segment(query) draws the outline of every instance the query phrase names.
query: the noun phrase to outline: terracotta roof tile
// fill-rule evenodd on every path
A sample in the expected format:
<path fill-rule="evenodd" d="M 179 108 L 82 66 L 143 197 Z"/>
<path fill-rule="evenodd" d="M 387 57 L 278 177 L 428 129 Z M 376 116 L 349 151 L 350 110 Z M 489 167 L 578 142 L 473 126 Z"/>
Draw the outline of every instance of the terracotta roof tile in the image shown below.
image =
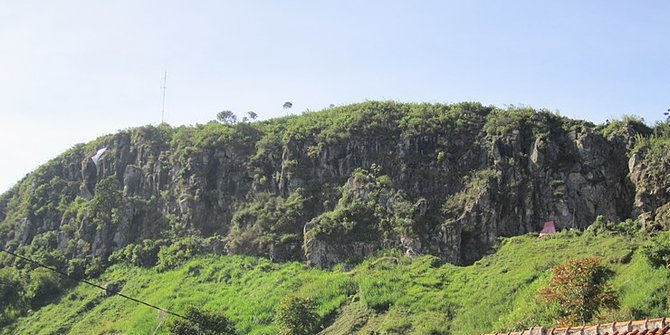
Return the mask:
<path fill-rule="evenodd" d="M 486 335 L 670 335 L 670 318 L 663 318 L 659 319 L 619 322 L 586 326 L 562 328 L 554 328 L 534 327 L 530 329 L 516 332 L 488 334 Z"/>

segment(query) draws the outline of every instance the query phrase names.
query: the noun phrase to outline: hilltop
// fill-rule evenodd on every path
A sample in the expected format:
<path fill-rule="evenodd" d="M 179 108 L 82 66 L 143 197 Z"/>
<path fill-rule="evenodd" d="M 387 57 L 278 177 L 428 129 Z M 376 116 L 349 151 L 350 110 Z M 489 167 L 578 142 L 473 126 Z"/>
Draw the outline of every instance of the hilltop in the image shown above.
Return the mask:
<path fill-rule="evenodd" d="M 166 124 L 129 129 L 76 146 L 37 169 L 0 197 L 0 246 L 38 260 L 81 279 L 102 276 L 130 278 L 134 271 L 160 271 L 164 277 L 194 257 L 230 255 L 213 262 L 240 262 L 232 254 L 267 258 L 271 274 L 296 261 L 313 268 L 355 271 L 380 254 L 391 253 L 406 266 L 426 261 L 448 272 L 437 281 L 448 279 L 456 269 L 478 269 L 476 262 L 494 251 L 501 238 L 538 232 L 545 221 L 554 221 L 559 230 L 583 230 L 596 221 L 613 225 L 623 221 L 650 236 L 639 238 L 642 244 L 668 227 L 670 178 L 668 174 L 670 139 L 667 122 L 650 127 L 632 116 L 603 125 L 566 118 L 550 111 L 521 107 L 497 108 L 476 103 L 440 104 L 408 104 L 392 102 L 366 102 L 265 121 L 216 123 L 172 128 Z M 3 323 L 24 314 L 28 306 L 42 310 L 68 286 L 35 271 L 8 255 L 0 254 L 0 279 L 16 281 L 21 304 L 4 307 Z M 319 308 L 324 317 L 342 308 L 348 311 L 359 307 L 344 302 L 364 291 L 361 279 L 336 294 L 344 297 Z M 465 311 L 442 306 L 437 314 L 449 321 Z M 341 271 L 305 269 L 341 278 Z M 101 148 L 107 149 L 96 163 L 90 158 Z M 548 265 L 543 265 L 533 273 L 544 277 Z M 409 321 L 409 329 L 417 332 L 417 322 Z M 42 280 L 43 287 L 31 287 L 34 280 Z M 368 276 L 393 276 L 382 271 Z M 633 243 L 629 248 L 631 256 L 637 248 Z M 473 327 L 486 332 L 490 327 Z M 143 270 L 125 266 L 155 268 Z M 438 327 L 436 333 L 448 331 Z"/>

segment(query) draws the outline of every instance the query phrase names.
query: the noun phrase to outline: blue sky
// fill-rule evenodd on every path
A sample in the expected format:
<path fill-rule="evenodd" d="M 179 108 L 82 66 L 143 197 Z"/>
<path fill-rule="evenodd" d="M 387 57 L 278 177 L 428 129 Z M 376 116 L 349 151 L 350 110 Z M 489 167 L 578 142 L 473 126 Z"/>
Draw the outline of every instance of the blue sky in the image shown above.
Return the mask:
<path fill-rule="evenodd" d="M 636 114 L 653 124 L 670 105 L 670 3 L 663 1 L 274 1 L 28 1 L 5 2 L 0 13 L 0 129 L 0 192 L 7 189 L 31 170 L 74 145 L 117 130 L 161 121 L 162 72 L 167 71 L 166 121 L 173 125 L 203 123 L 213 119 L 219 110 L 229 109 L 241 115 L 252 109 L 263 119 L 285 114 L 283 101 L 292 101 L 294 113 L 366 100 L 384 100 L 442 102 L 475 101 L 499 106 L 524 104 L 559 111 L 562 115 L 599 122 L 626 114 Z"/>

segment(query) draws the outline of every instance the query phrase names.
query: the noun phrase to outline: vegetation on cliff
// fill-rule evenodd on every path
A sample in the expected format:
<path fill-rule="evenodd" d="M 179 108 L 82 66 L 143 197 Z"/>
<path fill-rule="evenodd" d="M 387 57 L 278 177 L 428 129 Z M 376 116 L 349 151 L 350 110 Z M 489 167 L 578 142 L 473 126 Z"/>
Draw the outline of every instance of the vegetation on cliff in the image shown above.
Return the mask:
<path fill-rule="evenodd" d="M 188 127 L 149 126 L 126 130 L 76 146 L 32 172 L 0 198 L 0 246 L 36 260 L 76 278 L 93 278 L 120 283 L 151 287 L 158 302 L 179 310 L 196 301 L 181 301 L 177 292 L 198 287 L 212 299 L 209 307 L 222 309 L 239 332 L 264 334 L 278 331 L 273 320 L 275 306 L 293 290 L 310 292 L 325 334 L 347 329 L 393 333 L 459 333 L 453 325 L 475 332 L 551 323 L 558 316 L 535 296 L 538 288 L 547 282 L 549 268 L 578 255 L 599 255 L 592 242 L 605 249 L 616 245 L 625 259 L 610 261 L 611 255 L 601 255 L 616 274 L 613 286 L 621 292 L 621 309 L 603 318 L 662 314 L 667 302 L 634 300 L 617 278 L 627 278 L 624 269 L 633 266 L 647 275 L 668 276 L 660 266 L 670 259 L 664 231 L 670 226 L 669 125 L 663 122 L 651 128 L 632 116 L 599 126 L 526 107 L 496 108 L 475 103 L 441 104 L 407 104 L 392 102 L 367 102 L 265 121 L 240 123 L 228 112 L 221 121 Z M 102 305 L 102 312 L 123 307 L 67 280 L 2 253 L 0 259 L 0 323 L 17 330 L 41 315 L 73 306 L 68 315 L 82 314 L 101 322 L 91 311 Z M 554 220 L 559 230 L 584 229 L 596 222 L 584 235 L 536 241 L 529 237 L 500 239 L 539 231 L 545 220 Z M 215 291 L 223 272 L 243 282 L 224 285 L 239 294 L 267 294 L 267 299 L 244 303 L 241 297 Z M 131 319 L 116 317 L 103 320 L 112 329 L 135 329 L 141 313 Z M 68 330 L 89 329 L 89 322 L 74 316 L 57 327 Z M 273 294 L 261 288 L 273 283 L 293 283 Z M 648 293 L 658 294 L 666 288 L 650 278 Z M 560 251 L 551 248 L 559 240 L 578 246 Z M 510 243 L 522 248 L 546 248 L 504 253 Z M 502 279 L 493 286 L 476 271 Z M 98 162 L 89 159 L 100 148 L 108 149 Z M 174 293 L 167 293 L 147 278 L 166 284 Z M 72 292 L 91 295 L 81 305 Z M 306 269 L 294 261 L 332 270 Z M 514 272 L 507 287 L 507 274 L 488 265 Z M 490 289 L 486 299 L 474 291 Z M 483 258 L 500 243 L 497 254 Z M 634 303 L 651 303 L 638 310 Z M 133 294 L 150 294 L 139 288 Z M 294 278 L 281 277 L 288 270 Z"/>

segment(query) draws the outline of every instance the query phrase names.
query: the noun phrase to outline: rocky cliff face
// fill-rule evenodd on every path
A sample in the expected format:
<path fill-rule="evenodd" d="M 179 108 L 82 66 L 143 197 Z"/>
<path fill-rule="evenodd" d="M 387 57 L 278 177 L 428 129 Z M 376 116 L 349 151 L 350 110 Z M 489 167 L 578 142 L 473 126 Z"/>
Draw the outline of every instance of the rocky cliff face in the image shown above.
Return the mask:
<path fill-rule="evenodd" d="M 654 146 L 642 146 L 633 151 L 629 163 L 630 178 L 635 187 L 635 195 L 633 205 L 633 216 L 638 218 L 649 229 L 653 229 L 664 230 L 670 228 L 670 202 L 668 202 L 670 195 L 670 178 L 668 174 L 670 170 L 670 143 L 663 141 Z"/>
<path fill-rule="evenodd" d="M 668 194 L 665 186 L 649 181 L 647 161 L 642 151 L 627 156 L 639 131 L 605 137 L 600 128 L 586 122 L 565 119 L 547 112 L 522 109 L 499 110 L 475 104 L 421 105 L 371 102 L 264 122 L 227 125 L 212 123 L 195 127 L 144 127 L 102 137 L 90 143 L 77 146 L 32 173 L 0 199 L 0 243 L 11 249 L 26 248 L 52 235 L 50 247 L 68 259 L 93 256 L 104 262 L 113 251 L 144 240 L 169 241 L 188 235 L 223 236 L 226 252 L 262 255 L 276 260 L 301 259 L 318 266 L 358 261 L 381 250 L 396 249 L 409 255 L 432 254 L 454 263 L 470 263 L 479 258 L 496 237 L 539 231 L 544 221 L 555 220 L 559 229 L 588 227 L 599 214 L 612 222 L 641 214 L 651 220 L 666 212 Z M 109 148 L 97 165 L 89 158 L 101 147 Z M 667 168 L 667 160 L 653 163 L 654 169 Z"/>

